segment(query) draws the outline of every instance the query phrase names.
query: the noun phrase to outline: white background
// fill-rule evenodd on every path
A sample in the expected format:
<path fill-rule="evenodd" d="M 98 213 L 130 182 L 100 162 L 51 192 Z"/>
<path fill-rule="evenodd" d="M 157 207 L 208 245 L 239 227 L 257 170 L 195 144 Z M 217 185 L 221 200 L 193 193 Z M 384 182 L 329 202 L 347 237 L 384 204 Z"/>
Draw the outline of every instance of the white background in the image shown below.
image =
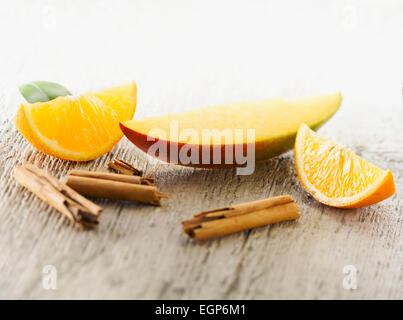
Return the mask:
<path fill-rule="evenodd" d="M 292 96 L 336 90 L 341 90 L 345 98 L 360 102 L 382 104 L 400 102 L 402 66 L 403 2 L 399 1 L 223 1 L 20 1 L 1 1 L 0 37 L 1 85 L 7 90 L 10 101 L 9 109 L 15 110 L 20 99 L 16 88 L 23 82 L 39 79 L 59 82 L 76 93 L 103 88 L 133 80 L 139 84 L 138 117 L 158 113 L 161 106 L 177 110 L 230 101 L 259 99 L 275 95 Z"/>

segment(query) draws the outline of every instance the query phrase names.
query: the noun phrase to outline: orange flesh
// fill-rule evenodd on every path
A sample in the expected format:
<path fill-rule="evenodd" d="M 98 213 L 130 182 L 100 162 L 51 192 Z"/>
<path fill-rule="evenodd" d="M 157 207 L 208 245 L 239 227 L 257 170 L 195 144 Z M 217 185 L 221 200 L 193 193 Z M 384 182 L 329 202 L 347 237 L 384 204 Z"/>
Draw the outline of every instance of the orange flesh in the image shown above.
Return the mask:
<path fill-rule="evenodd" d="M 352 151 L 332 141 L 323 138 L 310 130 L 307 133 L 306 142 L 303 146 L 301 155 L 304 167 L 304 171 L 309 182 L 313 185 L 323 194 L 330 198 L 349 197 L 360 193 L 382 176 L 384 171 L 367 161 L 359 157 Z"/>

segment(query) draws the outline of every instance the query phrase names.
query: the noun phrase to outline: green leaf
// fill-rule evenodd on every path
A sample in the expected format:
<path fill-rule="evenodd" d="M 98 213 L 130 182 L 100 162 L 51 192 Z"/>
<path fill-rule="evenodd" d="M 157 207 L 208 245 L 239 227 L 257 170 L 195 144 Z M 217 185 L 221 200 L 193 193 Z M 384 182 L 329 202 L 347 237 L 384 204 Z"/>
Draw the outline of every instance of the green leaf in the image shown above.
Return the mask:
<path fill-rule="evenodd" d="M 31 103 L 40 102 L 44 102 L 52 100 L 60 96 L 64 96 L 72 94 L 63 86 L 56 83 L 44 81 L 34 81 L 29 83 L 24 84 L 19 87 L 19 90 L 26 100 L 27 102 Z"/>

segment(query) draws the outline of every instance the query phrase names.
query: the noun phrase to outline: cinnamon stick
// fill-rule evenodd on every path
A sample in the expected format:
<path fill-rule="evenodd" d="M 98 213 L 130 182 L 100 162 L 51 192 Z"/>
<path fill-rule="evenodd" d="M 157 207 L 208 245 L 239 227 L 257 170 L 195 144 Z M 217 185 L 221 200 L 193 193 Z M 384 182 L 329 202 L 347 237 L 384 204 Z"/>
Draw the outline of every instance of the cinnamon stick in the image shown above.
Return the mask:
<path fill-rule="evenodd" d="M 167 198 L 168 196 L 159 192 L 156 186 L 152 185 L 146 185 L 137 183 L 138 179 L 135 179 L 131 181 L 128 179 L 122 180 L 122 175 L 113 176 L 114 180 L 110 175 L 106 180 L 104 174 L 96 173 L 98 174 L 77 175 L 77 170 L 67 176 L 66 184 L 81 194 L 87 196 L 99 198 L 105 198 L 117 200 L 135 201 L 160 206 L 161 204 L 161 198 Z"/>
<path fill-rule="evenodd" d="M 72 189 L 61 182 L 45 170 L 39 168 L 31 164 L 25 164 L 27 165 L 15 167 L 14 178 L 21 184 L 64 215 L 73 222 L 78 224 L 80 227 L 91 228 L 98 224 L 98 218 L 102 210 L 102 208 L 82 196 Z"/>
<path fill-rule="evenodd" d="M 115 159 L 108 163 L 108 167 L 113 170 L 117 171 L 123 174 L 129 175 L 142 176 L 143 174 L 143 172 L 130 164 L 129 163 L 119 159 Z"/>
<path fill-rule="evenodd" d="M 126 182 L 131 183 L 146 185 L 153 185 L 155 178 L 151 177 L 144 178 L 140 176 L 111 173 L 101 172 L 96 172 L 80 170 L 73 169 L 69 173 L 70 176 L 88 177 L 89 178 L 104 179 L 114 181 Z"/>
<path fill-rule="evenodd" d="M 300 211 L 298 206 L 292 198 L 288 195 L 284 195 L 267 199 L 206 211 L 196 214 L 192 219 L 182 222 L 183 231 L 192 238 L 199 240 L 203 240 L 241 231 L 278 222 L 283 221 L 296 219 L 300 217 Z"/>

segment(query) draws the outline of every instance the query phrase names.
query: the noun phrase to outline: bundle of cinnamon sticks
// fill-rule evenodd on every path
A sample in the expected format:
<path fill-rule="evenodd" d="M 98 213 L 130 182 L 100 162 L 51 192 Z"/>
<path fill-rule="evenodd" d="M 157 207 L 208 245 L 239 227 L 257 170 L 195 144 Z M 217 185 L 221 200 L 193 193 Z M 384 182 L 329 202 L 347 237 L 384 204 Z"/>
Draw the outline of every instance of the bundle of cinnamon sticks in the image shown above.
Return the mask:
<path fill-rule="evenodd" d="M 64 215 L 73 222 L 84 228 L 91 228 L 98 224 L 98 217 L 103 209 L 83 196 L 107 198 L 117 200 L 135 201 L 148 204 L 160 206 L 162 198 L 169 198 L 166 194 L 159 192 L 157 188 L 154 184 L 154 177 L 142 177 L 142 172 L 123 160 L 116 159 L 108 164 L 108 167 L 120 173 L 95 172 L 80 170 L 72 170 L 68 175 L 66 179 L 66 183 L 63 183 L 49 173 L 48 171 L 40 169 L 32 164 L 26 164 L 22 166 L 17 166 L 14 172 L 14 178 L 21 184 Z"/>

